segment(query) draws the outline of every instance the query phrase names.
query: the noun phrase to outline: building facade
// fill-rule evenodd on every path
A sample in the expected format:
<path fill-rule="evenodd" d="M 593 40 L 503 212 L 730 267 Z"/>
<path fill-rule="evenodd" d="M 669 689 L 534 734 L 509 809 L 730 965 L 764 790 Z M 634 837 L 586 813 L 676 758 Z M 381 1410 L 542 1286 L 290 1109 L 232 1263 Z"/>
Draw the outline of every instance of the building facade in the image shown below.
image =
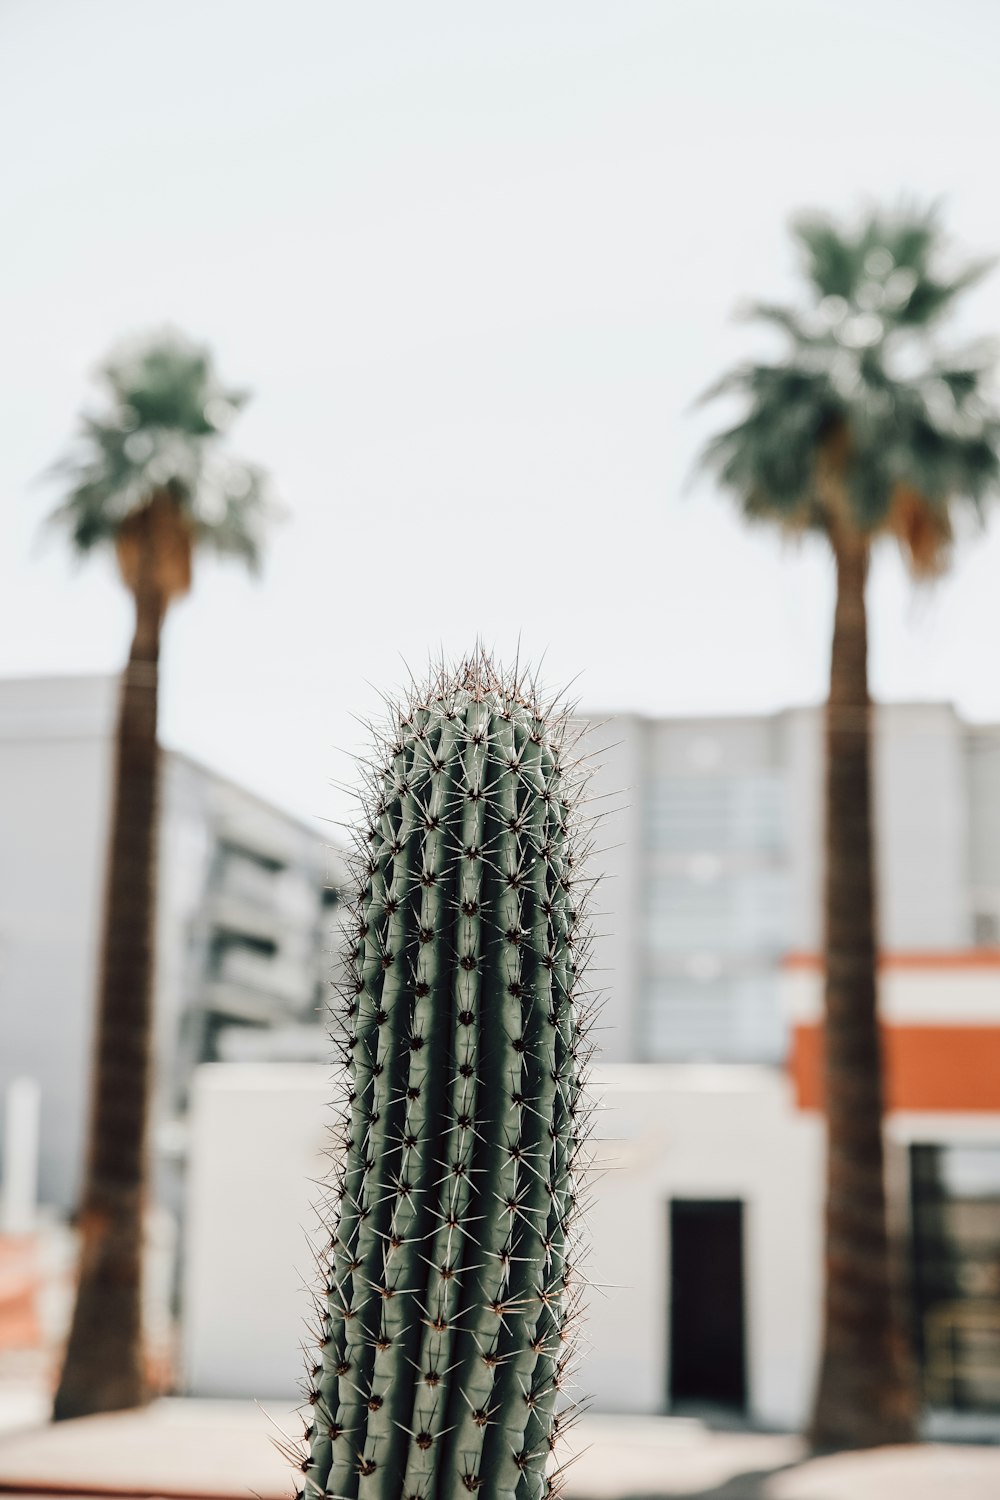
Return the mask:
<path fill-rule="evenodd" d="M 177 1206 L 188 1084 L 196 1064 L 233 1057 L 325 1057 L 329 1050 L 321 1020 L 332 963 L 330 950 L 343 864 L 315 830 L 176 751 L 163 752 L 155 988 L 155 1142 L 163 1194 Z M 108 826 L 117 682 L 109 678 L 26 678 L 0 682 L 0 1092 L 16 1076 L 32 1076 L 41 1086 L 40 1197 L 67 1212 L 75 1205 L 82 1168 Z"/>
<path fill-rule="evenodd" d="M 795 1427 L 807 1418 L 818 1351 L 822 1266 L 823 1132 L 820 1091 L 821 1014 L 822 712 L 796 709 L 761 717 L 659 720 L 617 715 L 584 732 L 581 750 L 594 756 L 593 807 L 607 810 L 598 837 L 594 979 L 608 994 L 598 1025 L 590 1312 L 580 1385 L 600 1409 L 644 1412 L 726 1409 L 768 1426 Z M 329 1142 L 330 1048 L 320 1024 L 337 941 L 339 858 L 312 830 L 182 756 L 165 753 L 158 922 L 156 1123 L 161 1197 L 183 1214 L 183 1381 L 194 1393 L 281 1396 L 294 1390 L 312 1261 L 304 1233 Z M 875 747 L 881 1010 L 888 1082 L 887 1162 L 894 1249 L 906 1278 L 928 1409 L 942 1432 L 1000 1418 L 1000 728 L 964 725 L 947 705 L 880 706 Z M 70 1208 L 79 1182 L 109 795 L 115 684 L 104 679 L 0 683 L 0 1082 L 25 1073 L 42 1084 L 42 1197 Z"/>
<path fill-rule="evenodd" d="M 782 978 L 788 954 L 817 954 L 821 944 L 822 812 L 822 710 L 792 709 L 762 717 L 661 719 L 611 715 L 584 736 L 583 751 L 593 756 L 595 806 L 608 808 L 601 830 L 600 936 L 595 963 L 609 992 L 602 1031 L 602 1058 L 608 1062 L 719 1061 L 781 1063 L 787 1054 L 790 1024 L 782 1003 Z M 967 953 L 1000 943 L 1000 726 L 967 726 L 947 704 L 880 705 L 875 712 L 875 805 L 880 943 L 887 952 Z"/>
<path fill-rule="evenodd" d="M 808 1418 L 819 1354 L 825 1138 L 820 1105 L 822 718 L 819 710 L 792 710 L 768 717 L 656 721 L 618 715 L 585 732 L 581 749 L 595 758 L 591 807 L 608 809 L 598 835 L 594 978 L 608 993 L 599 1028 L 588 1275 L 593 1283 L 579 1385 L 599 1409 L 638 1412 L 727 1410 L 769 1427 L 800 1427 Z M 1000 730 L 963 725 L 947 706 L 898 704 L 876 713 L 876 808 L 881 939 L 880 994 L 888 1075 L 887 1168 L 893 1247 L 907 1283 L 931 1433 L 995 1432 L 1000 1407 Z M 301 1233 L 322 1167 L 332 1086 L 325 1069 L 248 1067 L 200 1069 L 195 1084 L 191 1194 L 186 1234 L 185 1379 L 200 1394 L 290 1392 L 299 1368 L 290 1330 L 304 1311 L 311 1256 Z M 246 1317 L 261 1284 L 271 1287 L 267 1308 Z"/>
<path fill-rule="evenodd" d="M 585 1272 L 591 1284 L 575 1388 L 600 1411 L 718 1413 L 778 1429 L 800 1428 L 808 1420 L 819 1351 L 823 1240 L 823 1128 L 820 1113 L 797 1103 L 795 1082 L 785 1070 L 759 1064 L 682 1063 L 598 1065 L 590 1082 L 596 1109 Z M 314 1250 L 301 1226 L 313 1225 L 317 1246 L 324 1236 L 314 1210 L 330 1144 L 330 1102 L 336 1092 L 328 1067 L 274 1064 L 199 1068 L 193 1091 L 191 1172 L 184 1249 L 183 1383 L 195 1395 L 292 1398 L 302 1369 L 298 1340 L 315 1275 Z M 1000 1396 L 1000 1111 L 926 1108 L 915 1101 L 888 1117 L 887 1151 L 896 1251 L 907 1260 L 930 1434 L 996 1436 Z"/>
<path fill-rule="evenodd" d="M 661 1314 L 642 1376 L 642 1402 L 729 1401 L 765 1421 L 800 1421 L 807 1412 L 817 1333 L 822 1177 L 821 1087 L 823 772 L 822 709 L 795 709 L 760 717 L 654 720 L 614 715 L 584 737 L 596 761 L 593 793 L 607 807 L 596 967 L 609 995 L 600 1036 L 602 1062 L 648 1066 L 608 1068 L 609 1087 L 622 1120 L 623 1172 L 598 1200 L 598 1218 L 611 1206 L 606 1245 L 631 1196 L 644 1224 L 642 1295 L 660 1299 Z M 887 1080 L 890 1213 L 896 1255 L 909 1286 L 914 1338 L 930 1406 L 954 1413 L 1000 1412 L 1000 727 L 966 725 L 947 704 L 896 704 L 874 711 L 874 797 L 880 1006 Z M 724 1297 L 706 1267 L 734 1267 Z M 609 1350 L 620 1336 L 608 1318 L 602 1332 Z M 602 1154 L 613 1157 L 613 1124 Z"/>

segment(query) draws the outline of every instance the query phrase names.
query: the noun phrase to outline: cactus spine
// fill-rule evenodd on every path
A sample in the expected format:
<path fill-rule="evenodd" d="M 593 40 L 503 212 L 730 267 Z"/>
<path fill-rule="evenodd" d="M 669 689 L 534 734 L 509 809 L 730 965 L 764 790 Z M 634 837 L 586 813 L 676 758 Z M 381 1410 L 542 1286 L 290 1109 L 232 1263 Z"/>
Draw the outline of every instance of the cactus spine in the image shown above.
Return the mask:
<path fill-rule="evenodd" d="M 381 765 L 371 774 L 360 854 L 359 891 L 344 993 L 347 1096 L 323 1292 L 317 1304 L 321 1343 L 310 1381 L 303 1495 L 368 1500 L 459 1500 L 478 1491 L 489 1500 L 539 1500 L 554 1490 L 549 1457 L 561 1424 L 576 1288 L 571 1268 L 578 1202 L 575 1172 L 581 1141 L 581 978 L 586 939 L 581 927 L 580 775 L 569 762 L 565 717 L 547 712 L 519 675 L 502 676 L 481 652 L 392 712 Z"/>

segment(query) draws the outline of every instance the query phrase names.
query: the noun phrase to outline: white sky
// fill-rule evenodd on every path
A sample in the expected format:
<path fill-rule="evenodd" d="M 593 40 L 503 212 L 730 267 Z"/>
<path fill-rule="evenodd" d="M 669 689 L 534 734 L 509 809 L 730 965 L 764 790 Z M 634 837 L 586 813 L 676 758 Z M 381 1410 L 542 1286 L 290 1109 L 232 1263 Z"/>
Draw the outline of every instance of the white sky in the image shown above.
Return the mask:
<path fill-rule="evenodd" d="M 162 736 L 296 810 L 338 817 L 346 804 L 328 780 L 350 774 L 341 752 L 364 743 L 354 718 L 432 651 L 461 652 L 480 634 L 509 656 L 518 636 L 553 684 L 575 677 L 584 706 L 666 712 L 764 709 L 823 697 L 830 622 L 830 570 L 815 544 L 791 551 L 765 532 L 747 533 L 704 480 L 682 493 L 699 442 L 724 413 L 691 412 L 693 397 L 757 338 L 729 315 L 743 297 L 793 294 L 787 216 L 804 205 L 847 210 L 866 197 L 944 196 L 948 226 L 970 252 L 1000 249 L 996 154 L 1000 108 L 1000 7 L 992 0 L 515 0 L 87 0 L 5 0 L 0 10 L 0 245 L 0 501 L 0 673 L 113 671 L 127 650 L 130 610 L 107 561 L 70 567 L 58 537 L 39 544 L 39 523 L 55 497 L 35 480 L 70 438 L 92 367 L 121 334 L 171 321 L 215 347 L 224 377 L 257 393 L 232 434 L 233 448 L 271 467 L 289 509 L 260 584 L 208 562 L 167 627 Z M 872 684 L 883 697 L 948 697 L 973 718 L 1000 718 L 1000 526 L 963 548 L 951 579 L 915 597 L 894 557 L 880 562 L 872 585 Z M 969 330 L 1000 332 L 1000 272 L 968 302 Z"/>

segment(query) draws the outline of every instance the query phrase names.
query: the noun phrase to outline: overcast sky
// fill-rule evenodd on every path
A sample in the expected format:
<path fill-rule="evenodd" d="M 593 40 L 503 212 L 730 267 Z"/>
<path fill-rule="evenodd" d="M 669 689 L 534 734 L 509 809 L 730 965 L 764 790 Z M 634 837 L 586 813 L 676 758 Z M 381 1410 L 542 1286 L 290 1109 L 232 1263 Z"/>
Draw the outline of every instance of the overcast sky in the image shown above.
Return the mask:
<path fill-rule="evenodd" d="M 574 678 L 584 707 L 662 713 L 767 709 L 823 697 L 830 627 L 831 572 L 817 544 L 794 549 L 741 526 L 705 480 L 684 489 L 698 445 L 720 415 L 691 410 L 693 397 L 758 338 L 730 315 L 744 297 L 794 295 L 788 216 L 803 205 L 848 211 L 867 198 L 942 197 L 954 237 L 972 253 L 999 249 L 1000 7 L 992 0 L 601 0 L 170 0 L 5 0 L 0 9 L 0 202 L 3 214 L 0 343 L 0 673 L 115 671 L 127 650 L 130 608 L 107 560 L 70 566 L 59 537 L 40 539 L 40 522 L 56 496 L 36 479 L 70 438 L 94 365 L 120 335 L 170 321 L 215 347 L 224 377 L 256 393 L 230 438 L 235 449 L 271 468 L 288 509 L 259 583 L 209 562 L 169 621 L 164 658 L 163 737 L 301 813 L 340 817 L 346 803 L 329 781 L 350 774 L 342 752 L 364 742 L 355 720 L 433 651 L 461 652 L 479 635 L 510 656 L 518 639 L 554 685 Z M 894 556 L 879 561 L 872 584 L 872 684 L 884 698 L 950 698 L 972 718 L 1000 718 L 1000 526 L 962 546 L 951 579 L 915 595 Z M 966 330 L 1000 333 L 1000 272 L 967 302 Z"/>

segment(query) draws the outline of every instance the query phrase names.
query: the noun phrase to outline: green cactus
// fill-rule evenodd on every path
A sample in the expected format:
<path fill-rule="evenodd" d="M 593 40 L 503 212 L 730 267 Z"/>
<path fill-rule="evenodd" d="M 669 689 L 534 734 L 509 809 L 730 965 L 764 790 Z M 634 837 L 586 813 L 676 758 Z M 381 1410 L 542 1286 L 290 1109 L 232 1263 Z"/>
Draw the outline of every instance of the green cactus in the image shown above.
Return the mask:
<path fill-rule="evenodd" d="M 302 1496 L 376 1500 L 460 1500 L 480 1490 L 485 1500 L 538 1500 L 555 1491 L 549 1456 L 568 1411 L 564 1395 L 578 1291 L 571 1262 L 578 1221 L 577 1167 L 584 1125 L 581 1095 L 584 929 L 582 774 L 570 760 L 565 716 L 546 709 L 520 675 L 503 676 L 481 652 L 394 710 L 366 791 L 358 898 L 344 1001 L 347 1096 L 319 1314 L 319 1350 L 311 1374 Z"/>

